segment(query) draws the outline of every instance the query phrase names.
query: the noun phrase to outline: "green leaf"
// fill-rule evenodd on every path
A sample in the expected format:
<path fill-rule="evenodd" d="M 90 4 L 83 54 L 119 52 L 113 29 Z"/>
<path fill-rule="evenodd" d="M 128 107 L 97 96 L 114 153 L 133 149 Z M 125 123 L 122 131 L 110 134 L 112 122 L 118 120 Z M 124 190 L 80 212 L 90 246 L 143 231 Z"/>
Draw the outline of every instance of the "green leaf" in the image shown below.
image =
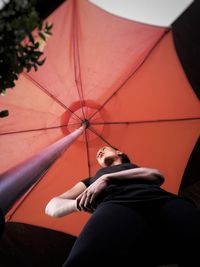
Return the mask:
<path fill-rule="evenodd" d="M 53 28 L 53 24 L 52 23 L 50 24 L 46 23 L 45 28 L 48 32 L 49 31 Z"/>
<path fill-rule="evenodd" d="M 33 66 L 36 72 L 38 70 L 38 66 L 37 65 L 33 65 Z"/>
<path fill-rule="evenodd" d="M 0 94 L 4 96 L 6 92 L 6 89 L 0 89 Z"/>
<path fill-rule="evenodd" d="M 7 82 L 6 86 L 7 88 L 11 88 L 15 86 L 15 83 L 11 80 Z"/>
<path fill-rule="evenodd" d="M 38 65 L 43 65 L 46 60 L 46 58 L 45 58 L 42 60 L 37 62 Z"/>
<path fill-rule="evenodd" d="M 51 35 L 50 31 L 54 25 L 51 23 L 43 22 L 36 11 L 33 2 L 36 0 L 11 0 L 4 8 L 0 13 L 0 64 L 1 70 L 0 85 L 1 87 L 0 92 L 5 92 L 7 88 L 13 88 L 15 85 L 15 80 L 17 80 L 19 74 L 25 70 L 29 71 L 33 68 L 37 71 L 39 66 L 43 65 L 46 59 L 39 60 L 43 53 L 42 51 L 39 51 L 39 46 L 38 35 L 42 40 L 46 41 L 47 34 Z M 37 31 L 37 35 L 33 35 L 33 30 Z"/>
<path fill-rule="evenodd" d="M 34 47 L 36 49 L 40 48 L 39 47 L 39 42 L 35 42 Z"/>
<path fill-rule="evenodd" d="M 41 32 L 43 26 L 42 21 L 42 19 L 38 24 L 38 28 Z"/>
<path fill-rule="evenodd" d="M 32 52 L 34 56 L 40 57 L 43 53 L 44 52 L 38 51 L 34 51 Z"/>
<path fill-rule="evenodd" d="M 33 44 L 34 44 L 34 39 L 32 34 L 30 33 L 28 34 L 30 42 Z"/>
<path fill-rule="evenodd" d="M 7 117 L 9 115 L 9 111 L 7 110 L 3 110 L 1 111 L 0 112 L 0 118 Z"/>
<path fill-rule="evenodd" d="M 45 35 L 41 32 L 38 33 L 41 38 L 45 41 L 46 41 L 46 39 Z"/>
<path fill-rule="evenodd" d="M 31 69 L 32 67 L 32 64 L 27 64 L 26 67 L 28 73 Z"/>

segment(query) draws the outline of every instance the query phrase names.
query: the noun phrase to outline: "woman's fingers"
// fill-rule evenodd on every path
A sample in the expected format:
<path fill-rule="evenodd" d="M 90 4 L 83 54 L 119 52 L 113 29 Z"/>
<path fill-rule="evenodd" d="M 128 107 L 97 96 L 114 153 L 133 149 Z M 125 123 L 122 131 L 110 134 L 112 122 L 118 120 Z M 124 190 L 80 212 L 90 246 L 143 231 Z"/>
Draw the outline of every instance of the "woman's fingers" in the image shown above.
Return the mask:
<path fill-rule="evenodd" d="M 89 205 L 92 206 L 92 204 L 93 204 L 97 194 L 93 193 L 95 194 L 92 194 L 89 202 Z"/>
<path fill-rule="evenodd" d="M 84 208 L 91 210 L 93 210 L 92 204 L 95 198 L 95 193 L 90 193 L 92 192 L 88 193 L 86 199 L 85 197 Z"/>
<path fill-rule="evenodd" d="M 92 195 L 90 191 L 89 193 L 86 189 L 82 194 L 78 196 L 77 201 L 79 206 L 81 210 L 90 211 L 91 211 L 91 209 L 90 200 Z"/>
<path fill-rule="evenodd" d="M 86 194 L 82 194 L 79 204 L 82 209 L 84 206 L 85 201 L 86 197 Z"/>
<path fill-rule="evenodd" d="M 92 211 L 94 210 L 93 206 L 96 196 L 102 191 L 105 186 L 103 186 L 103 184 L 95 182 L 93 183 L 95 184 L 90 185 L 82 194 L 77 197 L 77 199 L 79 206 L 81 209 L 82 210 L 88 211 Z"/>

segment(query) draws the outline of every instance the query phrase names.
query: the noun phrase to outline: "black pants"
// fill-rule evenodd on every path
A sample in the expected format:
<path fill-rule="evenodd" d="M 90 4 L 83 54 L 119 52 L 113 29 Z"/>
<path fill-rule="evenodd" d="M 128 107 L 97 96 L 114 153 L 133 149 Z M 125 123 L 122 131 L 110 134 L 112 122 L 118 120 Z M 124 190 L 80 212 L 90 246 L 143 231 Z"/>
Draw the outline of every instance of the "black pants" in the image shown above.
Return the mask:
<path fill-rule="evenodd" d="M 132 267 L 139 266 L 143 266 L 148 267 L 169 264 L 177 264 L 186 267 L 200 266 L 199 252 L 200 236 L 200 210 L 191 203 L 185 200 L 176 198 L 163 201 L 147 203 L 129 206 L 125 205 L 108 203 L 102 203 L 96 210 L 89 219 L 75 243 L 68 258 L 62 267 L 78 267 L 85 266 L 89 267 L 108 266 L 128 266 Z"/>

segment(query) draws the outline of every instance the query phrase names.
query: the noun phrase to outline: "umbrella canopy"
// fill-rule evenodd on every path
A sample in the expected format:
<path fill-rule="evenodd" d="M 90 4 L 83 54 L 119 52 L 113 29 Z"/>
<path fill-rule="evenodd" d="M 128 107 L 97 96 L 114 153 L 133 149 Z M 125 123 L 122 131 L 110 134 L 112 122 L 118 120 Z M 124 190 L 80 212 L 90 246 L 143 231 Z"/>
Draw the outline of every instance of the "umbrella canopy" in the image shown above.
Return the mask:
<path fill-rule="evenodd" d="M 3 172 L 34 155 L 42 149 L 79 128 L 85 121 L 89 127 L 83 133 L 55 163 L 31 189 L 13 208 L 7 215 L 8 220 L 27 223 L 42 226 L 72 234 L 77 236 L 90 215 L 85 213 L 77 213 L 58 219 L 51 218 L 44 214 L 44 210 L 47 203 L 53 196 L 61 194 L 81 179 L 93 175 L 99 167 L 95 159 L 95 155 L 100 146 L 109 145 L 116 147 L 128 155 L 133 162 L 140 166 L 158 168 L 164 175 L 166 179 L 163 188 L 175 193 L 178 191 L 187 162 L 200 132 L 200 115 L 199 102 L 190 85 L 181 66 L 175 50 L 171 30 L 168 28 L 158 27 L 132 21 L 109 14 L 87 1 L 80 0 L 76 1 L 69 0 L 60 5 L 47 19 L 54 24 L 53 31 L 53 36 L 48 39 L 44 52 L 47 58 L 46 62 L 38 71 L 22 75 L 18 81 L 14 92 L 9 91 L 1 101 L 2 105 L 9 110 L 10 116 L 0 121 L 0 132 L 1 162 L 0 171 Z"/>

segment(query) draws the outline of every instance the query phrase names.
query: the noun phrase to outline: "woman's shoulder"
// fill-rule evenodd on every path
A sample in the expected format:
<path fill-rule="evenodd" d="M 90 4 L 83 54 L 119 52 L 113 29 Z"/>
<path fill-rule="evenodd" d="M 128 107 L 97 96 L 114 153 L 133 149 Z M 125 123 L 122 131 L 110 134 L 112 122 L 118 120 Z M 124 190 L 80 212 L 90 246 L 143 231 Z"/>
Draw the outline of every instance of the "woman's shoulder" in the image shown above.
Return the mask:
<path fill-rule="evenodd" d="M 141 166 L 134 164 L 136 163 L 129 162 L 131 163 L 124 163 L 125 167 L 130 168 L 138 168 Z"/>
<path fill-rule="evenodd" d="M 81 179 L 80 181 L 85 184 L 86 188 L 87 187 L 91 184 L 91 177 L 86 177 L 88 178 Z"/>

